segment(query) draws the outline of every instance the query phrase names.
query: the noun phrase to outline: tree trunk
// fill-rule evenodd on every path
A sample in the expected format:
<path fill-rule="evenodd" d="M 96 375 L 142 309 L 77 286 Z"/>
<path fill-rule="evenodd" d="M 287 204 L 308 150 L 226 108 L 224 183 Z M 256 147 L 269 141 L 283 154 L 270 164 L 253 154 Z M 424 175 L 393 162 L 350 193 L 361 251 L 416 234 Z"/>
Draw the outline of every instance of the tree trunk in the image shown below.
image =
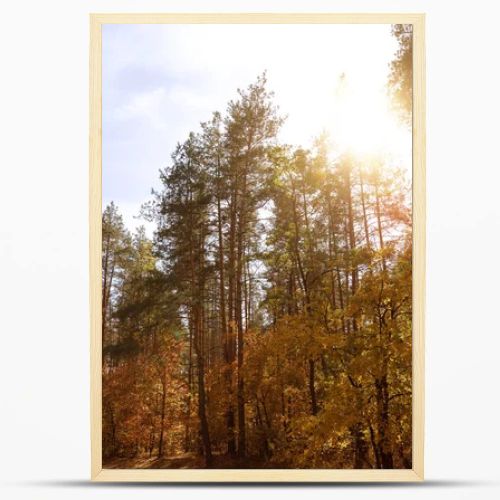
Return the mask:
<path fill-rule="evenodd" d="M 164 453 L 164 429 L 165 423 L 166 389 L 166 371 L 164 368 L 161 381 L 162 390 L 161 399 L 161 412 L 160 427 L 160 431 L 158 449 L 158 458 L 162 457 Z"/>
<path fill-rule="evenodd" d="M 318 411 L 317 399 L 316 395 L 315 382 L 315 362 L 313 359 L 309 359 L 308 366 L 309 364 L 309 388 L 311 400 L 311 412 L 313 416 L 317 415 Z"/>
<path fill-rule="evenodd" d="M 235 345 L 235 274 L 235 267 L 237 211 L 237 204 L 238 200 L 237 191 L 237 176 L 234 172 L 231 185 L 230 210 L 229 245 L 228 274 L 228 322 L 226 340 L 226 381 L 228 393 L 228 407 L 226 412 L 227 432 L 227 441 L 228 453 L 232 456 L 236 456 L 235 421 L 235 413 L 233 401 L 233 364 L 236 352 Z"/>
<path fill-rule="evenodd" d="M 364 187 L 364 183 L 362 169 L 360 165 L 359 169 L 360 187 L 360 191 L 362 207 L 364 227 L 366 243 L 367 248 L 370 249 L 371 247 L 369 233 L 368 221 L 367 217 L 365 200 Z"/>
<path fill-rule="evenodd" d="M 208 422 L 206 412 L 206 400 L 205 381 L 204 379 L 205 375 L 204 360 L 202 352 L 200 352 L 200 345 L 198 345 L 197 352 L 198 391 L 198 414 L 200 422 L 200 433 L 202 438 L 203 452 L 205 457 L 206 467 L 211 467 L 213 460 L 212 455 L 210 438 Z"/>
<path fill-rule="evenodd" d="M 382 226 L 381 219 L 380 199 L 379 192 L 377 184 L 375 189 L 376 201 L 376 207 L 377 225 L 379 237 L 379 243 L 381 252 L 384 250 L 384 243 Z M 386 262 L 385 257 L 386 256 L 382 255 L 382 266 L 384 273 L 386 270 Z"/>
<path fill-rule="evenodd" d="M 393 458 L 389 434 L 389 418 L 388 389 L 387 378 L 385 375 L 376 381 L 377 403 L 379 415 L 378 423 L 379 449 L 381 467 L 385 469 L 393 469 Z"/>
<path fill-rule="evenodd" d="M 238 414 L 238 454 L 239 458 L 244 458 L 246 453 L 246 435 L 244 387 L 243 371 L 244 355 L 244 331 L 242 307 L 243 305 L 243 289 L 244 249 L 245 241 L 244 236 L 246 228 L 246 175 L 243 175 L 242 183 L 243 182 L 238 222 L 237 255 L 236 286 L 235 315 L 237 327 L 237 392 Z"/>
<path fill-rule="evenodd" d="M 189 348 L 188 371 L 188 389 L 186 397 L 186 411 L 185 434 L 185 438 L 184 447 L 186 452 L 191 451 L 191 409 L 193 369 L 193 328 L 192 323 L 190 320 L 189 329 Z"/>

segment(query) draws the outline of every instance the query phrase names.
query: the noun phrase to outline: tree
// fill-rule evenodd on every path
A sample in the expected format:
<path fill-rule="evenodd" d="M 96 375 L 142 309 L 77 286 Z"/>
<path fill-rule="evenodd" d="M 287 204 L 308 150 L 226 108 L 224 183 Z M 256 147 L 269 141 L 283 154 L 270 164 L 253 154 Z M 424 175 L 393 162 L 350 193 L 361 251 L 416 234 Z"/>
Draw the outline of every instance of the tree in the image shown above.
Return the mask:
<path fill-rule="evenodd" d="M 160 171 L 161 187 L 143 209 L 143 216 L 156 225 L 152 240 L 142 228 L 131 235 L 124 226 L 115 204 L 106 208 L 103 215 L 103 451 L 105 463 L 156 467 L 411 468 L 411 314 L 412 241 L 410 190 L 404 174 L 381 157 L 362 158 L 333 151 L 326 135 L 319 136 L 310 149 L 278 142 L 281 120 L 263 74 L 227 106 L 226 114 L 215 113 L 173 151 L 170 164 Z M 400 90 L 406 85 L 401 50 L 396 57 Z M 406 28 L 394 28 L 405 44 Z"/>
<path fill-rule="evenodd" d="M 161 173 L 164 191 L 156 194 L 156 202 L 153 215 L 159 224 L 156 234 L 156 249 L 161 258 L 167 277 L 175 287 L 179 315 L 186 311 L 190 345 L 196 356 L 198 414 L 203 451 L 207 466 L 211 466 L 212 454 L 208 421 L 206 413 L 207 399 L 205 382 L 206 360 L 207 356 L 206 345 L 205 297 L 207 280 L 210 269 L 206 254 L 209 227 L 208 208 L 211 196 L 207 190 L 205 173 L 201 160 L 200 137 L 191 133 L 187 141 L 179 145 L 172 157 L 173 165 Z"/>
<path fill-rule="evenodd" d="M 244 311 L 249 311 L 248 304 L 244 303 L 245 269 L 248 262 L 248 249 L 251 244 L 258 208 L 262 203 L 270 167 L 268 156 L 275 141 L 278 130 L 282 122 L 271 100 L 272 95 L 266 89 L 266 77 L 264 73 L 245 91 L 239 90 L 239 100 L 229 102 L 227 117 L 225 121 L 226 135 L 226 146 L 228 153 L 228 173 L 230 178 L 229 195 L 230 224 L 229 231 L 229 295 L 230 323 L 236 330 L 236 348 L 231 347 L 230 352 L 237 355 L 237 395 L 238 417 L 238 455 L 243 458 L 246 452 L 245 402 L 243 369 L 244 359 L 244 339 L 250 317 L 244 323 Z"/>
<path fill-rule="evenodd" d="M 398 40 L 399 47 L 394 60 L 390 63 L 389 88 L 390 94 L 393 100 L 395 108 L 399 111 L 402 118 L 405 122 L 411 124 L 413 96 L 413 30 L 411 24 L 397 24 L 392 26 L 392 34 Z"/>
<path fill-rule="evenodd" d="M 102 216 L 102 329 L 103 345 L 105 349 L 108 343 L 113 341 L 111 334 L 111 320 L 113 312 L 116 287 L 117 287 L 123 278 L 123 270 L 126 265 L 130 252 L 131 239 L 129 233 L 125 228 L 122 218 L 115 204 L 112 201 L 105 209 Z"/>

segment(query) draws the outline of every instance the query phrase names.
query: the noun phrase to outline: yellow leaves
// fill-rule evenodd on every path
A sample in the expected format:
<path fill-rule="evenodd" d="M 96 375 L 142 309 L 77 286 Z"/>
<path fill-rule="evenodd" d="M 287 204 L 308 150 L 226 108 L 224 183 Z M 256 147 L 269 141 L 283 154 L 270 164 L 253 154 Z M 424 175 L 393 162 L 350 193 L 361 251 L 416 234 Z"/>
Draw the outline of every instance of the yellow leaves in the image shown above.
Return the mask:
<path fill-rule="evenodd" d="M 411 342 L 411 338 L 402 339 L 402 338 L 395 336 L 391 343 L 391 355 L 401 361 L 411 359 L 412 349 Z"/>

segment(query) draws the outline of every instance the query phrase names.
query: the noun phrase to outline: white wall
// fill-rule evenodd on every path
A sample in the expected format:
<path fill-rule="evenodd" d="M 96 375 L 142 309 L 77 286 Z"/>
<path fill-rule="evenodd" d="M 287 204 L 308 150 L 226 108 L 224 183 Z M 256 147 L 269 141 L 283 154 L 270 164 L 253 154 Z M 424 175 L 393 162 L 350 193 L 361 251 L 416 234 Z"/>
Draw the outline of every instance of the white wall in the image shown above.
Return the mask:
<path fill-rule="evenodd" d="M 430 484 L 406 489 L 353 487 L 341 489 L 318 487 L 311 493 L 299 488 L 273 488 L 270 494 L 298 498 L 304 495 L 383 498 L 392 497 L 499 498 L 500 485 L 489 482 L 498 476 L 500 441 L 499 361 L 500 331 L 498 319 L 500 278 L 499 129 L 498 125 L 500 77 L 499 63 L 498 2 L 474 1 L 299 1 L 207 2 L 49 0 L 34 2 L 20 0 L 2 4 L 0 76 L 1 157 L 0 210 L 0 386 L 0 476 L 5 480 L 6 498 L 113 497 L 158 497 L 176 493 L 171 488 L 128 489 L 84 484 L 89 475 L 89 414 L 87 174 L 88 164 L 88 12 L 249 11 L 414 11 L 427 13 L 428 124 L 428 230 L 426 472 Z M 209 498 L 251 498 L 262 491 L 246 488 L 238 491 L 220 488 L 183 490 L 177 494 L 193 493 Z"/>

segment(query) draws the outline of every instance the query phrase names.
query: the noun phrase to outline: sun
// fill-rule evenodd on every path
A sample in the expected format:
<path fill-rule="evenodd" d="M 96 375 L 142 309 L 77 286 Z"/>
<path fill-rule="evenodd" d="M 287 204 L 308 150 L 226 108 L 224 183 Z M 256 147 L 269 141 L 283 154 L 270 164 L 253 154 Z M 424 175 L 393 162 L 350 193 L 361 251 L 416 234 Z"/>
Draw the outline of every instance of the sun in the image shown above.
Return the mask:
<path fill-rule="evenodd" d="M 334 93 L 332 104 L 328 129 L 335 148 L 340 154 L 347 153 L 360 158 L 364 158 L 373 156 L 385 158 L 388 162 L 398 164 L 401 168 L 411 169 L 411 130 L 401 122 L 396 114 L 391 108 L 390 99 L 385 88 L 378 88 L 370 84 L 369 76 L 365 81 L 350 82 L 343 73 L 339 79 L 339 83 Z"/>

